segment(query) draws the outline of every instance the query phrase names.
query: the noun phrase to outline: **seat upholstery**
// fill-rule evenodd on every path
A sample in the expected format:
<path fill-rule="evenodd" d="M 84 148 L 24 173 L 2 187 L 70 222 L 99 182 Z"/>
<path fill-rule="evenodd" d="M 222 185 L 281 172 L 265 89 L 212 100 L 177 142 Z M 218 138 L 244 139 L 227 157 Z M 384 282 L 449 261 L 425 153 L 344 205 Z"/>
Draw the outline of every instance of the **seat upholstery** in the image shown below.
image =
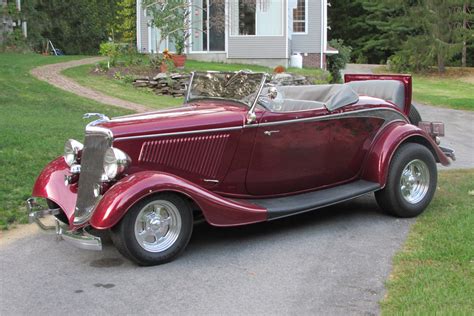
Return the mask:
<path fill-rule="evenodd" d="M 326 107 L 328 110 L 332 111 L 346 105 L 354 103 L 358 101 L 358 96 L 350 86 L 342 84 L 336 84 L 332 85 L 319 85 L 297 86 L 285 86 L 279 87 L 279 91 L 283 93 L 284 97 L 284 102 L 281 104 L 274 107 L 274 111 L 285 112 L 309 110 Z"/>
<path fill-rule="evenodd" d="M 382 99 L 394 103 L 399 109 L 404 109 L 405 101 L 405 88 L 403 83 L 399 81 L 395 80 L 368 80 L 364 81 L 354 81 L 347 83 L 356 92 L 360 95 L 364 95 L 368 96 Z"/>

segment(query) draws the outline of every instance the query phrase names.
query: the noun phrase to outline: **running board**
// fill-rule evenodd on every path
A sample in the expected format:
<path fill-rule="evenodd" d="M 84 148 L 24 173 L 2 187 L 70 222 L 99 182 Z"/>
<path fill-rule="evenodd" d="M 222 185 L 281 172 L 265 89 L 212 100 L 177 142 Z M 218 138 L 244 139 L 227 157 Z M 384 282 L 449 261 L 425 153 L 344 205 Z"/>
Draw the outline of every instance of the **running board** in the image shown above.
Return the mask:
<path fill-rule="evenodd" d="M 255 199 L 245 200 L 251 203 L 267 209 L 268 215 L 268 220 L 272 220 L 306 212 L 331 205 L 352 199 L 363 195 L 367 193 L 376 191 L 381 188 L 380 184 L 362 180 L 357 181 L 327 189 L 306 193 L 285 197 L 265 199 Z"/>

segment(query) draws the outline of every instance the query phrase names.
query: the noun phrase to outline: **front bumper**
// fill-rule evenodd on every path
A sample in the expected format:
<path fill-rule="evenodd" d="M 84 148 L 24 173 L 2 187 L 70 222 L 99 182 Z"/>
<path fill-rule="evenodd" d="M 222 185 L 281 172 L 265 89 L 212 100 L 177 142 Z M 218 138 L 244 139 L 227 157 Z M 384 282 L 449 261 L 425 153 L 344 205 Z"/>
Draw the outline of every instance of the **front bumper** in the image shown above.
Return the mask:
<path fill-rule="evenodd" d="M 55 226 L 47 225 L 42 222 L 41 219 L 49 215 L 56 215 L 60 213 L 60 209 L 49 209 L 39 204 L 35 198 L 31 198 L 27 200 L 27 206 L 29 221 L 31 223 L 35 222 L 42 230 L 49 231 L 55 231 L 58 238 L 63 240 L 79 248 L 89 250 L 94 250 L 98 251 L 102 250 L 102 243 L 100 237 L 95 236 L 87 232 L 85 227 L 77 230 L 70 230 L 68 225 L 55 218 Z"/>

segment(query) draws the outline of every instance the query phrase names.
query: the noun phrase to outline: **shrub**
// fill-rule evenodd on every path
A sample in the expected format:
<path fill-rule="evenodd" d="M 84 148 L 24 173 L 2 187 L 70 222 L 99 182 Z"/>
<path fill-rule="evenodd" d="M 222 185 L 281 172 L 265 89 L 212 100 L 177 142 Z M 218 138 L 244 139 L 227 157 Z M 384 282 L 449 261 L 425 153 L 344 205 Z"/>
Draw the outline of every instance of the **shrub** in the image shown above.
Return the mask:
<path fill-rule="evenodd" d="M 115 66 L 117 63 L 120 53 L 118 44 L 117 44 L 113 42 L 104 42 L 100 44 L 99 54 L 108 57 L 108 66 L 110 69 L 110 66 Z"/>
<path fill-rule="evenodd" d="M 327 56 L 328 67 L 328 71 L 332 74 L 332 82 L 341 82 L 342 80 L 341 74 L 341 70 L 345 69 L 346 65 L 350 60 L 352 48 L 348 46 L 345 46 L 343 40 L 338 39 L 334 39 L 329 42 L 330 46 L 337 49 L 340 52 L 337 54 Z"/>

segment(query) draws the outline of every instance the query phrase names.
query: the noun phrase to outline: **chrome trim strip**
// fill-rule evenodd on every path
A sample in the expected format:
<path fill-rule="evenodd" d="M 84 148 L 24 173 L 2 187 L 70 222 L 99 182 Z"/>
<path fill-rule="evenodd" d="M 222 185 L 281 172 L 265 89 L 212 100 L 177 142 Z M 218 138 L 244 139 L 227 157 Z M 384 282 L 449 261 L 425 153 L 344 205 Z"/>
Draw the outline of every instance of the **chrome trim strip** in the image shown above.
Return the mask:
<path fill-rule="evenodd" d="M 175 132 L 173 133 L 154 134 L 146 135 L 134 136 L 122 137 L 118 137 L 113 141 L 119 141 L 135 139 L 153 138 L 158 137 L 177 136 L 193 134 L 209 133 L 227 131 L 243 129 L 243 126 L 236 126 L 238 127 L 219 128 L 213 129 L 209 129 L 194 131 Z"/>
<path fill-rule="evenodd" d="M 211 183 L 218 184 L 219 182 L 219 180 L 211 179 L 203 179 L 203 181 L 207 183 Z"/>
<path fill-rule="evenodd" d="M 408 121 L 403 114 L 393 109 L 387 108 L 375 108 L 371 109 L 366 109 L 347 112 L 334 114 L 330 114 L 322 116 L 304 118 L 300 118 L 283 121 L 271 122 L 265 123 L 261 123 L 257 126 L 262 127 L 280 125 L 288 124 L 296 122 L 302 122 L 323 121 L 341 117 L 364 117 L 367 112 L 386 112 L 384 111 L 393 112 L 389 115 L 385 115 L 381 113 L 378 115 L 366 115 L 366 117 L 377 117 L 385 120 L 386 121 L 390 121 L 401 118 L 403 121 L 408 122 Z"/>
<path fill-rule="evenodd" d="M 156 134 L 122 137 L 118 137 L 113 141 L 119 141 L 135 139 L 142 139 L 160 137 L 170 137 L 183 135 L 207 133 L 219 132 L 237 130 L 244 128 L 251 128 L 271 126 L 302 122 L 323 121 L 343 117 L 364 117 L 364 114 L 370 112 L 383 112 L 387 111 L 389 115 L 384 115 L 384 113 L 380 113 L 379 115 L 366 115 L 366 117 L 378 117 L 385 120 L 387 122 L 397 119 L 402 119 L 403 121 L 408 123 L 408 121 L 403 114 L 394 109 L 386 108 L 375 108 L 371 109 L 366 109 L 347 112 L 314 117 L 292 119 L 283 121 L 264 123 L 233 127 L 209 129 L 193 131 L 178 132 L 170 133 Z"/>

